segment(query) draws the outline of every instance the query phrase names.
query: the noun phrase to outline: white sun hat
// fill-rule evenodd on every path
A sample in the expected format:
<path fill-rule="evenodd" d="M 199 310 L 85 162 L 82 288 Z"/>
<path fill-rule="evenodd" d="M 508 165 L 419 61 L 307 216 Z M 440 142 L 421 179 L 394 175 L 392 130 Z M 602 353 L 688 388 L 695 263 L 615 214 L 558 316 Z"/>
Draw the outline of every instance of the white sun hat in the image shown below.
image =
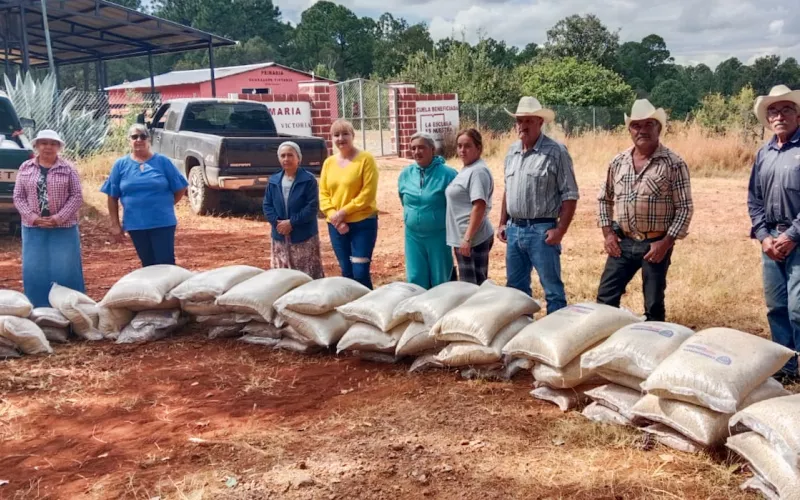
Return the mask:
<path fill-rule="evenodd" d="M 630 116 L 626 114 L 624 115 L 626 128 L 631 122 L 651 119 L 655 119 L 660 123 L 662 130 L 666 128 L 667 120 L 667 116 L 665 111 L 662 107 L 657 109 L 646 99 L 640 99 L 635 101 L 632 107 Z"/>
<path fill-rule="evenodd" d="M 767 117 L 767 109 L 772 104 L 783 101 L 789 101 L 794 103 L 800 107 L 800 90 L 792 90 L 785 85 L 777 85 L 772 88 L 767 96 L 760 96 L 756 98 L 754 106 L 754 112 L 761 124 L 768 129 L 772 130 Z"/>
<path fill-rule="evenodd" d="M 56 131 L 47 129 L 43 129 L 37 133 L 36 137 L 33 139 L 32 144 L 35 147 L 38 140 L 42 139 L 47 140 L 51 140 L 56 141 L 60 143 L 61 147 L 65 147 L 65 143 Z"/>
<path fill-rule="evenodd" d="M 524 96 L 519 101 L 517 109 L 514 113 L 504 108 L 507 114 L 514 117 L 537 116 L 543 119 L 545 123 L 551 123 L 555 118 L 555 112 L 552 110 L 542 106 L 537 98 L 529 96 Z"/>

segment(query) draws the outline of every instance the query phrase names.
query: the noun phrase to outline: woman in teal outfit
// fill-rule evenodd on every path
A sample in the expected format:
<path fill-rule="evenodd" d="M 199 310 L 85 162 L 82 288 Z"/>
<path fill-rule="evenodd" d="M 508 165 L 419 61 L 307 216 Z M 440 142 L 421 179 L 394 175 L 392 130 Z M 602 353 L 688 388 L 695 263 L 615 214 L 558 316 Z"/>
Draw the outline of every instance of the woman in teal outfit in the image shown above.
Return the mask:
<path fill-rule="evenodd" d="M 410 148 L 415 162 L 404 169 L 399 176 L 398 186 L 400 199 L 404 209 L 405 241 L 405 260 L 407 281 L 428 289 L 450 280 L 453 269 L 453 256 L 446 240 L 446 205 L 445 190 L 457 174 L 456 170 L 446 165 L 443 158 L 435 155 L 435 142 L 429 134 L 417 133 L 412 136 Z"/>

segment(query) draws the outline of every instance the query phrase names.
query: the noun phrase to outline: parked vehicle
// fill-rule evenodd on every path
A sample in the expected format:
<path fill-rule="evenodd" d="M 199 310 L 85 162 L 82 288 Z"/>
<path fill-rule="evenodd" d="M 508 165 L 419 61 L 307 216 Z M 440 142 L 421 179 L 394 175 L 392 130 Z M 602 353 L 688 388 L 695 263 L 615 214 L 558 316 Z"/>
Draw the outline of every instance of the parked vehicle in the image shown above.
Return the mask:
<path fill-rule="evenodd" d="M 321 137 L 298 137 L 279 133 L 267 107 L 264 103 L 231 99 L 178 99 L 164 103 L 158 108 L 149 124 L 153 151 L 168 156 L 189 180 L 189 200 L 194 213 L 204 215 L 218 210 L 221 193 L 225 191 L 236 191 L 252 196 L 263 196 L 270 175 L 281 170 L 276 148 L 285 140 L 295 141 L 302 148 L 302 166 L 317 176 L 327 155 L 327 145 Z M 139 121 L 144 123 L 144 115 L 139 115 Z"/>
<path fill-rule="evenodd" d="M 31 120 L 19 118 L 11 101 L 5 93 L 0 92 L 0 222 L 8 223 L 11 232 L 15 233 L 21 220 L 13 202 L 13 192 L 17 173 L 21 164 L 34 156 L 32 145 L 23 132 L 23 126 L 32 128 L 36 125 Z"/>

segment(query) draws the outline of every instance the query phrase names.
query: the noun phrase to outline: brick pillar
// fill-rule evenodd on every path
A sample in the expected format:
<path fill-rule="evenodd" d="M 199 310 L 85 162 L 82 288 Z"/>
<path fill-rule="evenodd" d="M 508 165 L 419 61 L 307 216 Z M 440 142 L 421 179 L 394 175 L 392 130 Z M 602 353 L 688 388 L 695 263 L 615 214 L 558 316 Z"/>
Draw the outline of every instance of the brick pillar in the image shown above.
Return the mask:
<path fill-rule="evenodd" d="M 330 135 L 330 128 L 332 121 L 330 91 L 331 93 L 331 86 L 329 82 L 317 81 L 298 82 L 298 88 L 299 94 L 309 96 L 311 104 L 312 135 L 322 138 L 326 141 L 329 156 L 333 154 L 333 147 Z"/>
<path fill-rule="evenodd" d="M 410 147 L 410 138 L 416 131 L 417 126 L 416 121 L 416 112 L 417 90 L 413 84 L 401 83 L 396 83 L 388 85 L 392 91 L 389 104 L 390 122 L 390 127 L 392 134 L 392 145 L 397 153 L 398 157 L 405 158 L 411 158 Z"/>

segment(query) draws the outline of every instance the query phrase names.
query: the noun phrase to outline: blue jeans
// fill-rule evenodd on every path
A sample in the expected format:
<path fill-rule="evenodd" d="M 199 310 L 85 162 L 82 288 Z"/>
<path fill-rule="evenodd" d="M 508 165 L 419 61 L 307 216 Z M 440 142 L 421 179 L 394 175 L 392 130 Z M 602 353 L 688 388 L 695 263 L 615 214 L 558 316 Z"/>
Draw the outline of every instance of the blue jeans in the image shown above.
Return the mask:
<path fill-rule="evenodd" d="M 342 276 L 348 278 L 353 279 L 371 289 L 373 288 L 370 273 L 370 265 L 375 244 L 377 239 L 378 223 L 377 217 L 372 217 L 361 221 L 349 224 L 349 231 L 345 234 L 340 234 L 333 225 L 328 224 L 329 233 L 332 246 L 340 267 Z"/>
<path fill-rule="evenodd" d="M 561 251 L 561 245 L 549 245 L 545 243 L 546 232 L 556 227 L 556 222 L 545 222 L 525 227 L 521 227 L 509 224 L 507 228 L 507 251 L 506 256 L 507 278 L 507 286 L 517 289 L 531 296 L 531 272 L 534 268 L 539 276 L 541 285 L 545 293 L 548 315 L 567 306 L 565 290 L 561 275 L 560 257 Z"/>
<path fill-rule="evenodd" d="M 800 347 L 800 254 L 796 248 L 783 262 L 775 262 L 762 253 L 763 271 L 763 280 L 766 303 L 768 311 L 767 316 L 773 341 L 795 351 Z M 787 362 L 782 371 L 794 375 L 798 375 L 798 363 L 796 355 Z"/>
<path fill-rule="evenodd" d="M 175 253 L 174 249 L 176 226 L 165 227 L 143 230 L 136 230 L 128 231 L 143 267 L 161 264 L 175 264 Z"/>

